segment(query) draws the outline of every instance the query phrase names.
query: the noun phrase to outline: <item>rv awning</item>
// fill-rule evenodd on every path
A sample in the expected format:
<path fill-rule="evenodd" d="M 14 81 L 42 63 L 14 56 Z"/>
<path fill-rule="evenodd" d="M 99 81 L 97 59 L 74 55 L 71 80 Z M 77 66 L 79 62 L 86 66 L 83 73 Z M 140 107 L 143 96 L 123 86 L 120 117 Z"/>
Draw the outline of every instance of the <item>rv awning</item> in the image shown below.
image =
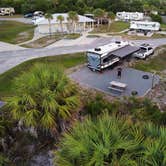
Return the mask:
<path fill-rule="evenodd" d="M 125 58 L 126 56 L 130 55 L 135 52 L 139 50 L 140 48 L 135 46 L 131 46 L 130 45 L 126 46 L 117 50 L 116 50 L 110 53 L 116 56 L 121 58 Z"/>

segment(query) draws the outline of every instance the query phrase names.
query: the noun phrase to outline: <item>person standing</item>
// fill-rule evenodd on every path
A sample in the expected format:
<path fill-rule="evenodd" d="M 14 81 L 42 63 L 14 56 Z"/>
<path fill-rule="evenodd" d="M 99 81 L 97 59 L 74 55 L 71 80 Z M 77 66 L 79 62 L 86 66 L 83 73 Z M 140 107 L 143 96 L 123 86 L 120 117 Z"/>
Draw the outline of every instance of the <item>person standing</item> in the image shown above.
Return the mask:
<path fill-rule="evenodd" d="M 119 67 L 117 70 L 117 78 L 120 79 L 122 74 L 122 68 Z"/>

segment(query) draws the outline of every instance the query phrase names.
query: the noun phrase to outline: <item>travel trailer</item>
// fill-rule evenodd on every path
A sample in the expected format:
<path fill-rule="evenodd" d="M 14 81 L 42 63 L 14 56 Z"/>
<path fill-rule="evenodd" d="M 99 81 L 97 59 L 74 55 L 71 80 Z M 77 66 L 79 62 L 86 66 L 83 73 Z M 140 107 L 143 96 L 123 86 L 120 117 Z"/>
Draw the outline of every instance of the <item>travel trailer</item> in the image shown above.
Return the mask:
<path fill-rule="evenodd" d="M 10 7 L 6 8 L 8 7 L 4 8 L 0 8 L 0 14 L 1 16 L 8 15 L 13 15 L 15 12 L 14 8 Z"/>
<path fill-rule="evenodd" d="M 142 20 L 143 20 L 144 16 L 144 14 L 139 12 L 117 12 L 116 15 L 116 20 L 119 21 L 117 20 L 128 21 L 132 21 L 137 20 L 135 21 Z"/>
<path fill-rule="evenodd" d="M 159 31 L 160 29 L 160 23 L 156 22 L 141 21 L 131 21 L 130 24 L 130 28 L 131 30 L 135 30 L 150 31 Z"/>
<path fill-rule="evenodd" d="M 94 71 L 96 70 L 101 71 L 101 70 L 113 65 L 126 57 L 139 50 L 139 47 L 136 47 L 134 46 L 130 43 L 126 41 L 117 41 L 110 43 L 110 44 L 95 48 L 88 51 L 87 52 L 88 67 Z"/>

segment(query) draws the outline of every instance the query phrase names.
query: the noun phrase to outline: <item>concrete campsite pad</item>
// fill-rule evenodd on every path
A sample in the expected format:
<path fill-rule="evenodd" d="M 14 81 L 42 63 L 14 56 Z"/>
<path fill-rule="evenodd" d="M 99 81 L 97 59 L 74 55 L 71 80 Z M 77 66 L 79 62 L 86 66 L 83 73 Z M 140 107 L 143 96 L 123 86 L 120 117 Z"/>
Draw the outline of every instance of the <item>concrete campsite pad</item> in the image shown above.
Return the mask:
<path fill-rule="evenodd" d="M 130 96 L 132 95 L 132 91 L 136 91 L 138 92 L 137 96 L 144 96 L 152 87 L 152 80 L 154 80 L 154 85 L 159 83 L 159 76 L 155 75 L 154 78 L 152 73 L 145 72 L 133 69 L 134 68 L 123 68 L 122 71 L 122 75 L 120 79 L 118 78 L 117 77 L 117 68 L 111 69 L 107 69 L 100 73 L 101 72 L 94 72 L 87 68 L 88 67 L 83 67 L 75 72 L 71 73 L 69 77 L 81 85 L 84 86 L 84 85 L 98 90 L 109 94 L 113 96 Z M 116 81 L 127 84 L 127 87 L 124 92 L 120 93 L 116 91 L 113 91 L 108 88 L 110 84 L 108 84 L 112 81 Z M 149 77 L 149 79 L 143 79 L 143 75 L 148 75 Z"/>

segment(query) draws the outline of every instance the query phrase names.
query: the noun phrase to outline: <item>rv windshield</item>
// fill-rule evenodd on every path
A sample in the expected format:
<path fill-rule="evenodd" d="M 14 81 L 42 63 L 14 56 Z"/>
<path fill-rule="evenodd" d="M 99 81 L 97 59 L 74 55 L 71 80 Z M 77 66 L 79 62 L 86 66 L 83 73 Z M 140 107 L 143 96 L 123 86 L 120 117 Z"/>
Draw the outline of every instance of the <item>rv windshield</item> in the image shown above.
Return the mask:
<path fill-rule="evenodd" d="M 100 64 L 100 55 L 92 52 L 87 52 L 88 63 L 90 68 L 98 69 Z"/>

